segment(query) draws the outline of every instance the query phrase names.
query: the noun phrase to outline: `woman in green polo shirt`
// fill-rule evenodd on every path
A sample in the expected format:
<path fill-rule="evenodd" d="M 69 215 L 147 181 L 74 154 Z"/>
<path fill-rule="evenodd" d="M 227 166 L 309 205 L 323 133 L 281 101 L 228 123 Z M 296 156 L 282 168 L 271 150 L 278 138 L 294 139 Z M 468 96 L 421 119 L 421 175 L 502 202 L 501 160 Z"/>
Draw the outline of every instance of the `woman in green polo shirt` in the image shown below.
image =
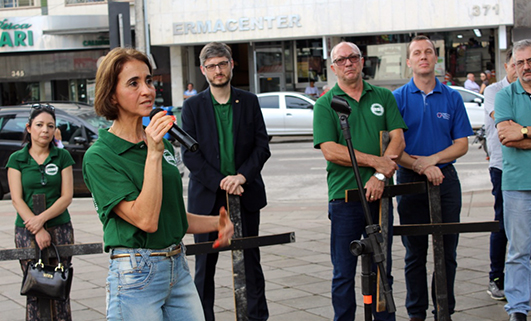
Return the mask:
<path fill-rule="evenodd" d="M 83 173 L 86 185 L 91 191 L 96 209 L 103 224 L 105 251 L 110 252 L 110 261 L 107 282 L 107 320 L 184 320 L 189 321 L 204 320 L 203 309 L 189 270 L 181 241 L 185 233 L 204 233 L 218 231 L 219 237 L 214 246 L 227 246 L 233 234 L 233 226 L 223 209 L 218 217 L 187 214 L 184 207 L 181 178 L 174 155 L 173 145 L 163 138 L 176 119 L 162 112 L 155 114 L 147 127 L 143 127 L 141 118 L 150 115 L 155 98 L 151 63 L 143 53 L 129 48 L 115 48 L 102 60 L 96 75 L 95 98 L 95 109 L 98 114 L 114 121 L 109 129 L 99 129 L 99 139 L 86 152 L 83 162 Z"/>
<path fill-rule="evenodd" d="M 22 149 L 12 154 L 7 162 L 8 172 L 8 179 L 12 202 L 17 212 L 17 217 L 15 223 L 15 243 L 17 248 L 35 247 L 35 243 L 42 249 L 48 247 L 51 242 L 58 244 L 74 244 L 73 229 L 67 207 L 72 202 L 73 192 L 73 179 L 72 166 L 74 162 L 68 151 L 56 147 L 53 143 L 56 121 L 54 109 L 48 105 L 34 105 L 31 110 L 28 122 L 25 129 L 23 143 L 27 143 Z M 53 301 L 52 307 L 55 320 L 71 320 L 70 299 L 64 301 Z M 37 298 L 27 296 L 26 320 L 37 320 L 38 303 Z M 38 215 L 33 213 L 33 195 L 44 194 L 46 198 L 46 210 Z M 62 264 L 68 266 L 71 261 L 71 257 L 62 257 Z M 24 260 L 20 262 L 24 272 L 29 260 Z M 57 265 L 56 259 L 50 259 L 50 264 Z"/>

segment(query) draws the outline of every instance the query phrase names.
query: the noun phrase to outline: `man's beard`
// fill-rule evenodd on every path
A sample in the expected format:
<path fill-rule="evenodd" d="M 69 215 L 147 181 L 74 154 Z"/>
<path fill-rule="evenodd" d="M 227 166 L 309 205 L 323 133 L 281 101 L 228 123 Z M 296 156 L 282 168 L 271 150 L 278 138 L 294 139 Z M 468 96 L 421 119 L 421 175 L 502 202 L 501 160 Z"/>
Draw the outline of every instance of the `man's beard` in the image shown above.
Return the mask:
<path fill-rule="evenodd" d="M 208 77 L 206 77 L 207 81 L 208 82 L 210 86 L 220 88 L 222 88 L 228 85 L 230 82 L 233 76 L 232 71 L 230 71 L 230 75 L 228 76 L 226 81 L 219 83 L 215 83 L 211 81 Z"/>
<path fill-rule="evenodd" d="M 211 86 L 220 88 L 224 87 L 228 85 L 230 81 L 230 78 L 228 78 L 225 82 L 219 83 L 213 83 L 209 82 Z"/>

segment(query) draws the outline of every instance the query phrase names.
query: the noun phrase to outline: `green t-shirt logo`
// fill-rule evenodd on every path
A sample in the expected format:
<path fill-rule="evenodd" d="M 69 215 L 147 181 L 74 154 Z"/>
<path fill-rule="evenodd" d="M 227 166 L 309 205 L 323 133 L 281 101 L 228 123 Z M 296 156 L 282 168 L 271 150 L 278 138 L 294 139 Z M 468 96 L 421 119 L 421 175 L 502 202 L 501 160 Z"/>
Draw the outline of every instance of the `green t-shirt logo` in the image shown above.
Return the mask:
<path fill-rule="evenodd" d="M 168 163 L 176 167 L 177 167 L 177 163 L 174 157 L 171 153 L 171 152 L 166 149 L 165 148 L 163 155 L 163 156 L 167 163 Z"/>
<path fill-rule="evenodd" d="M 59 170 L 57 165 L 56 165 L 52 163 L 47 165 L 46 165 L 45 169 L 45 173 L 50 176 L 53 176 L 57 174 Z"/>
<path fill-rule="evenodd" d="M 378 103 L 375 103 L 371 105 L 371 111 L 374 115 L 378 116 L 382 116 L 384 113 L 384 109 L 382 105 Z"/>

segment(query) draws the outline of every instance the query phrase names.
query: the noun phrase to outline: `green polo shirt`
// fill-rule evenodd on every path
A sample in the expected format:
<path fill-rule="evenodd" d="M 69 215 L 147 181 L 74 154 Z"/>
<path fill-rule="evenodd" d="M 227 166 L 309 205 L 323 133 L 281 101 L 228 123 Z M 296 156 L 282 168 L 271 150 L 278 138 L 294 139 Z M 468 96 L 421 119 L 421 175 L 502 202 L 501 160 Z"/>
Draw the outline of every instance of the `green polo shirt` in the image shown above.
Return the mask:
<path fill-rule="evenodd" d="M 379 135 L 380 131 L 390 131 L 401 128 L 406 131 L 407 127 L 400 114 L 394 97 L 390 90 L 370 85 L 364 81 L 362 94 L 359 103 L 346 94 L 337 84 L 323 96 L 318 99 L 314 107 L 313 130 L 314 148 L 320 148 L 319 144 L 330 141 L 347 146 L 347 144 L 341 129 L 338 115 L 331 107 L 332 96 L 339 96 L 346 99 L 353 110 L 348 119 L 354 149 L 371 155 L 380 155 L 380 140 Z M 352 167 L 343 166 L 327 161 L 327 176 L 329 200 L 345 198 L 345 190 L 358 188 Z M 366 167 L 359 167 L 361 181 L 365 184 L 375 172 L 374 168 Z"/>
<path fill-rule="evenodd" d="M 519 79 L 498 92 L 495 97 L 495 123 L 497 124 L 501 122 L 511 120 L 523 126 L 531 127 L 531 94 L 526 92 Z M 502 186 L 502 190 L 508 190 L 531 191 L 531 180 L 528 179 L 529 175 L 529 165 L 531 162 L 531 151 L 502 145 L 503 165 Z"/>
<path fill-rule="evenodd" d="M 28 206 L 33 212 L 33 195 L 44 194 L 46 198 L 46 208 L 50 207 L 59 199 L 61 195 L 62 177 L 61 173 L 63 169 L 67 168 L 75 163 L 70 154 L 67 150 L 56 148 L 55 146 L 51 146 L 49 155 L 41 166 L 30 156 L 28 145 L 11 155 L 5 167 L 15 169 L 21 172 L 21 181 L 23 188 L 23 199 Z M 70 221 L 70 216 L 67 209 L 58 216 L 46 222 L 46 226 L 51 227 L 66 223 Z M 23 220 L 17 212 L 15 225 L 19 227 L 25 227 Z"/>
<path fill-rule="evenodd" d="M 91 192 L 96 210 L 103 225 L 105 250 L 107 252 L 116 247 L 158 249 L 165 248 L 173 244 L 179 244 L 187 229 L 188 225 L 182 193 L 182 182 L 175 158 L 173 146 L 168 141 L 164 140 L 165 149 L 162 159 L 162 172 L 163 196 L 158 226 L 158 230 L 153 233 L 148 233 L 132 225 L 121 218 L 112 209 L 123 200 L 132 201 L 136 199 L 141 191 L 144 178 L 144 171 L 147 154 L 147 145 L 143 142 L 134 144 L 120 138 L 111 133 L 106 129 L 99 129 L 99 139 L 89 148 L 84 157 L 83 164 L 83 174 L 85 182 Z"/>
<path fill-rule="evenodd" d="M 212 100 L 215 114 L 217 129 L 219 139 L 220 157 L 220 172 L 224 175 L 235 175 L 236 173 L 234 157 L 233 128 L 233 113 L 231 99 L 226 103 L 222 104 L 218 103 L 212 95 Z"/>

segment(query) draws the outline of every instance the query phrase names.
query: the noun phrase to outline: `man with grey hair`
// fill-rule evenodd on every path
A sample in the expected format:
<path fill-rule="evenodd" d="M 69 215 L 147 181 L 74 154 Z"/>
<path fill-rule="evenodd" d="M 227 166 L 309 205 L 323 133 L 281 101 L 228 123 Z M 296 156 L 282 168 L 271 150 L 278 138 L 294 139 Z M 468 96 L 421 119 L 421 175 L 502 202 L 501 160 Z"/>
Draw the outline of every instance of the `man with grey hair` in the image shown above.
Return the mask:
<path fill-rule="evenodd" d="M 508 241 L 508 252 L 505 264 L 505 295 L 508 302 L 504 307 L 510 316 L 510 321 L 516 321 L 527 320 L 527 315 L 530 309 L 531 290 L 530 292 L 531 280 L 531 183 L 529 176 L 529 165 L 531 161 L 531 139 L 528 135 L 528 130 L 527 126 L 531 126 L 531 39 L 526 39 L 514 43 L 513 54 L 518 79 L 509 86 L 504 88 L 495 97 L 495 121 L 497 126 L 499 139 L 502 145 L 503 165 L 502 188 L 504 204 L 504 218 L 505 230 Z"/>
<path fill-rule="evenodd" d="M 495 97 L 498 92 L 512 83 L 517 79 L 516 71 L 514 63 L 512 59 L 512 48 L 507 50 L 504 67 L 507 75 L 502 80 L 487 87 L 484 92 L 485 123 L 485 127 L 487 135 L 486 139 L 489 153 L 489 170 L 492 186 L 492 193 L 494 197 L 494 219 L 500 222 L 500 230 L 497 232 L 492 232 L 490 238 L 490 262 L 489 283 L 487 291 L 490 296 L 495 300 L 505 300 L 504 287 L 504 269 L 507 243 L 507 239 L 504 228 L 503 211 L 503 197 L 501 189 L 502 169 L 502 157 L 501 144 L 498 138 L 498 133 L 495 126 L 494 117 Z"/>
<path fill-rule="evenodd" d="M 480 89 L 480 87 L 475 81 L 475 75 L 472 73 L 468 73 L 467 75 L 467 79 L 464 84 L 464 88 L 475 92 L 478 93 L 479 93 Z"/>
<path fill-rule="evenodd" d="M 332 299 L 335 321 L 351 321 L 355 319 L 356 303 L 354 287 L 357 261 L 358 258 L 350 253 L 350 243 L 355 240 L 360 240 L 365 231 L 366 223 L 362 202 L 345 202 L 345 190 L 358 188 L 352 167 L 350 156 L 337 114 L 331 107 L 331 101 L 334 96 L 344 97 L 352 108 L 352 113 L 348 119 L 356 159 L 364 186 L 358 186 L 366 189 L 366 197 L 369 202 L 370 214 L 374 222 L 378 222 L 379 206 L 386 180 L 392 177 L 397 167 L 395 160 L 402 152 L 404 148 L 403 130 L 407 128 L 398 111 L 394 97 L 388 89 L 377 87 L 363 81 L 361 74 L 364 62 L 359 49 L 355 44 L 348 42 L 341 42 L 334 47 L 331 52 L 332 63 L 331 68 L 337 77 L 337 84 L 324 95 L 318 99 L 314 107 L 314 148 L 320 149 L 327 161 L 328 205 L 328 212 L 331 222 L 330 245 L 331 258 L 333 266 Z M 390 285 L 392 284 L 391 267 L 392 230 L 393 220 L 391 199 L 387 199 L 390 211 L 387 253 L 387 277 Z M 384 156 L 380 156 L 380 131 L 389 131 L 390 141 Z M 374 320 L 395 320 L 395 313 L 376 312 L 373 304 Z"/>
<path fill-rule="evenodd" d="M 226 206 L 227 194 L 241 195 L 241 223 L 244 237 L 259 235 L 260 209 L 266 205 L 265 187 L 261 175 L 261 171 L 266 161 L 270 156 L 269 141 L 258 100 L 255 94 L 232 87 L 230 83 L 232 78 L 234 64 L 230 47 L 225 44 L 213 42 L 205 46 L 200 53 L 200 69 L 210 86 L 204 91 L 184 101 L 182 113 L 182 128 L 196 140 L 200 147 L 195 153 L 182 148 L 183 160 L 190 172 L 188 191 L 188 212 L 203 215 L 215 215 L 221 206 Z M 269 315 L 265 294 L 265 281 L 260 262 L 260 253 L 258 248 L 244 250 L 248 320 L 267 320 Z M 206 320 L 210 321 L 214 320 L 214 277 L 218 254 L 210 254 L 196 255 L 195 272 L 195 283 L 202 302 Z M 218 237 L 216 233 L 194 235 L 195 243 L 213 241 Z"/>

